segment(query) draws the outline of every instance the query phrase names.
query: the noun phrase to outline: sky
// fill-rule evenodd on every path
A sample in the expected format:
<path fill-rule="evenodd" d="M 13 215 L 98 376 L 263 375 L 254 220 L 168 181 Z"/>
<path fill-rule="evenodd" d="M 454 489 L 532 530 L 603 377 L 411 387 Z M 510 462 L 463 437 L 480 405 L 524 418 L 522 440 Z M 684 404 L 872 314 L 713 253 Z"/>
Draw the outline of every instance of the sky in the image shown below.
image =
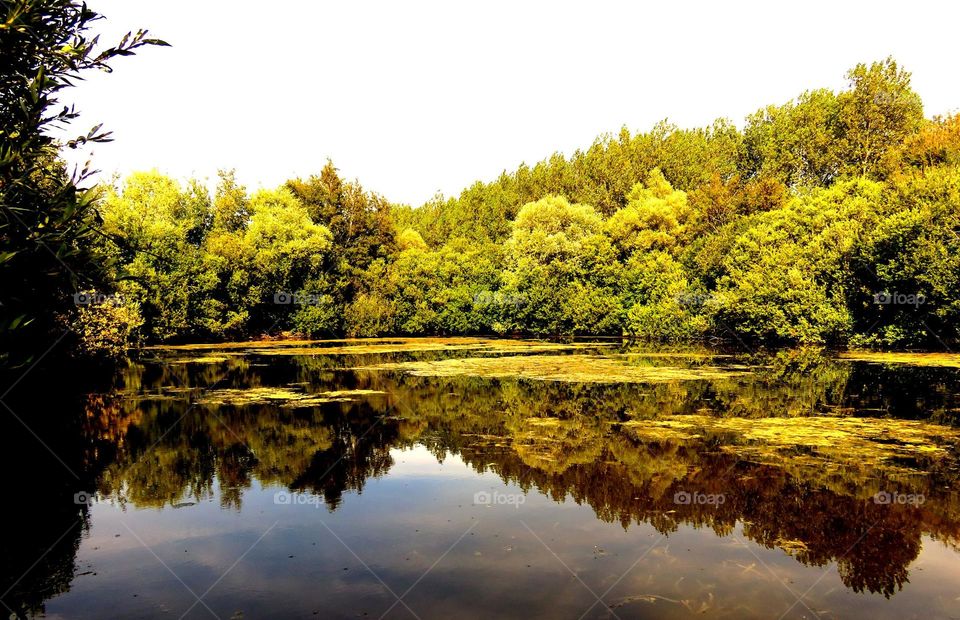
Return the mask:
<path fill-rule="evenodd" d="M 438 193 L 454 196 L 477 180 L 489 180 L 523 162 L 534 163 L 557 151 L 567 154 L 623 127 L 644 131 L 664 118 L 682 127 L 703 126 L 723 116 L 742 126 L 744 117 L 767 104 L 782 103 L 811 88 L 843 89 L 848 68 L 891 55 L 913 74 L 913 86 L 923 99 L 927 116 L 960 110 L 960 54 L 955 29 L 960 20 L 960 3 L 858 1 L 750 2 L 576 2 L 519 0 L 474 2 L 279 0 L 88 0 L 89 6 L 107 17 L 96 26 L 105 43 L 142 26 L 172 45 L 114 61 L 114 73 L 94 75 L 63 97 L 83 112 L 76 133 L 102 121 L 115 140 L 92 148 L 93 162 L 105 175 L 155 169 L 179 178 L 196 177 L 215 183 L 217 169 L 233 169 L 251 191 L 318 172 L 330 157 L 342 175 L 395 202 L 419 205 Z M 70 154 L 71 162 L 84 161 L 90 153 Z"/>

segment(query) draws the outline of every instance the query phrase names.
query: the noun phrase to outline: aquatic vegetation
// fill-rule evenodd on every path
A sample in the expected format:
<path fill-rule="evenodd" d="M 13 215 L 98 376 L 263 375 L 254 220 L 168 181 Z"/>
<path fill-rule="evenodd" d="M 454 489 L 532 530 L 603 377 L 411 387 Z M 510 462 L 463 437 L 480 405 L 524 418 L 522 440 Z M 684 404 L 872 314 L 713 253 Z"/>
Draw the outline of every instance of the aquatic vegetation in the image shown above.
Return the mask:
<path fill-rule="evenodd" d="M 427 338 L 402 340 L 394 339 L 381 341 L 367 340 L 345 341 L 317 341 L 311 346 L 278 346 L 263 348 L 254 347 L 248 350 L 250 354 L 270 356 L 342 355 L 413 353 L 435 351 L 451 351 L 475 349 L 483 346 L 482 341 L 462 338 L 438 339 Z M 331 345 L 336 342 L 343 343 L 338 346 Z"/>
<path fill-rule="evenodd" d="M 148 347 L 148 350 L 160 352 L 207 351 L 219 353 L 193 358 L 185 358 L 177 363 L 212 363 L 228 351 L 236 351 L 231 354 L 248 354 L 268 356 L 358 355 L 365 354 L 387 354 L 469 350 L 494 354 L 565 351 L 579 349 L 594 349 L 611 345 L 611 343 L 586 342 L 564 343 L 534 340 L 458 337 L 442 338 L 374 338 L 315 340 L 272 340 L 210 344 L 194 344 Z"/>
<path fill-rule="evenodd" d="M 420 376 L 448 377 L 465 375 L 492 378 L 508 378 L 512 377 L 548 381 L 615 384 L 620 383 L 657 383 L 725 378 L 749 374 L 746 367 L 727 368 L 703 365 L 686 367 L 672 366 L 632 365 L 623 360 L 605 356 L 573 354 L 559 356 L 539 355 L 500 357 L 478 357 L 423 361 L 395 362 L 357 368 L 354 370 L 397 370 Z"/>
<path fill-rule="evenodd" d="M 318 396 L 330 398 L 341 398 L 359 396 L 380 395 L 384 395 L 387 393 L 379 390 L 365 389 L 355 389 L 351 390 L 341 390 L 320 392 Z"/>
<path fill-rule="evenodd" d="M 310 394 L 290 388 L 266 387 L 255 387 L 244 389 L 224 389 L 212 390 L 203 394 L 198 402 L 205 405 L 221 405 L 238 406 L 272 404 L 277 404 L 287 408 L 309 407 L 322 404 L 338 402 L 348 402 L 358 399 L 355 397 L 384 393 L 373 390 L 347 390 L 324 392 L 316 394 Z"/>
<path fill-rule="evenodd" d="M 144 347 L 144 351 L 218 351 L 273 347 L 298 346 L 320 342 L 319 340 L 284 339 L 276 340 L 252 340 L 236 342 L 206 343 L 197 343 L 174 345 L 157 345 Z"/>
<path fill-rule="evenodd" d="M 203 356 L 180 358 L 175 358 L 168 360 L 163 360 L 168 363 L 177 364 L 217 364 L 226 362 L 231 358 L 226 355 L 203 355 Z"/>
<path fill-rule="evenodd" d="M 932 460 L 947 458 L 960 446 L 960 430 L 948 427 L 910 420 L 821 416 L 749 419 L 700 415 L 679 415 L 656 419 L 628 421 L 622 425 L 630 434 L 644 441 L 670 441 L 685 442 L 697 439 L 719 438 L 724 449 L 743 456 L 782 463 L 786 455 L 792 460 L 822 465 L 827 460 L 843 463 L 857 463 L 865 466 L 898 469 L 900 461 L 909 462 L 918 458 Z"/>
<path fill-rule="evenodd" d="M 548 342 L 500 340 L 466 341 L 456 341 L 459 339 L 435 339 L 425 338 L 401 342 L 366 344 L 353 344 L 335 347 L 330 346 L 251 349 L 248 353 L 260 355 L 348 355 L 414 353 L 440 351 L 463 351 L 468 350 L 482 353 L 501 354 L 572 350 L 580 348 L 594 348 L 600 346 L 594 343 L 565 344 Z"/>
<path fill-rule="evenodd" d="M 960 368 L 960 354 L 952 353 L 903 353 L 860 351 L 842 352 L 839 357 L 844 360 L 884 364 L 897 364 L 930 367 Z"/>

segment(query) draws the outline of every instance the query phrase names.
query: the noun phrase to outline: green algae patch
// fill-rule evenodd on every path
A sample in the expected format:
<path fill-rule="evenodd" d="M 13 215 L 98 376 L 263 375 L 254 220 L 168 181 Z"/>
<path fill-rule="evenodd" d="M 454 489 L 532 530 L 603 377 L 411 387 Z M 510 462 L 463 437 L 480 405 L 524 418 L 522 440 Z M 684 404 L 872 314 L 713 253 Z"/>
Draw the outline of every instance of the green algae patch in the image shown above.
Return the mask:
<path fill-rule="evenodd" d="M 564 351 L 601 346 L 596 344 L 578 343 L 567 344 L 550 342 L 451 338 L 442 339 L 415 339 L 385 342 L 359 342 L 336 346 L 277 347 L 271 348 L 251 348 L 248 352 L 252 354 L 270 356 L 323 355 L 339 356 L 350 355 L 391 354 L 454 351 L 474 351 L 479 353 L 502 354 Z"/>
<path fill-rule="evenodd" d="M 350 398 L 360 396 L 381 395 L 385 395 L 386 392 L 368 389 L 355 389 L 353 390 L 343 390 L 320 392 L 317 396 L 329 398 Z"/>
<path fill-rule="evenodd" d="M 954 428 L 910 420 L 819 416 L 807 417 L 747 419 L 743 418 L 722 418 L 700 415 L 680 415 L 656 419 L 630 421 L 622 425 L 628 433 L 641 441 L 676 442 L 722 438 L 723 449 L 748 458 L 766 459 L 796 455 L 798 450 L 814 456 L 811 463 L 824 460 L 872 464 L 906 462 L 917 459 L 938 460 L 949 457 L 960 447 L 960 431 Z"/>
<path fill-rule="evenodd" d="M 612 357 L 620 357 L 628 359 L 646 358 L 685 359 L 701 360 L 712 359 L 733 358 L 733 355 L 708 352 L 696 352 L 692 351 L 688 352 L 681 351 L 671 352 L 649 351 L 650 352 L 638 351 L 629 352 L 612 355 Z"/>
<path fill-rule="evenodd" d="M 251 348 L 248 353 L 257 355 L 272 356 L 352 355 L 381 354 L 413 353 L 439 351 L 475 350 L 481 348 L 483 344 L 476 342 L 390 342 L 388 343 L 359 343 L 340 346 L 313 346 L 273 348 Z"/>
<path fill-rule="evenodd" d="M 256 340 L 240 342 L 206 343 L 175 345 L 157 345 L 144 348 L 148 350 L 167 351 L 211 351 L 254 350 L 313 349 L 334 351 L 357 347 L 361 349 L 366 347 L 377 348 L 386 347 L 402 349 L 406 347 L 415 347 L 428 346 L 441 349 L 448 346 L 467 345 L 477 346 L 495 339 L 465 337 L 451 337 L 447 338 L 366 338 L 321 340 L 313 339 L 294 339 Z"/>
<path fill-rule="evenodd" d="M 583 342 L 579 343 L 563 343 L 546 341 L 467 337 L 449 337 L 445 338 L 371 338 L 324 340 L 298 340 L 292 339 L 206 344 L 162 345 L 145 348 L 149 350 L 164 352 L 211 352 L 207 355 L 191 359 L 218 358 L 230 350 L 234 354 L 249 354 L 269 356 L 334 355 L 390 354 L 444 351 L 462 351 L 471 350 L 494 354 L 566 351 L 611 346 L 610 343 Z M 189 359 L 177 363 L 189 363 Z"/>
<path fill-rule="evenodd" d="M 215 343 L 203 343 L 176 345 L 156 345 L 144 347 L 144 350 L 165 351 L 218 351 L 239 350 L 257 347 L 258 348 L 276 347 L 299 346 L 321 342 L 320 340 L 298 340 L 285 339 L 281 340 L 269 340 Z"/>
<path fill-rule="evenodd" d="M 937 367 L 960 368 L 960 354 L 950 353 L 892 353 L 861 351 L 842 352 L 839 357 L 845 360 L 862 362 L 930 367 Z"/>
<path fill-rule="evenodd" d="M 257 387 L 245 389 L 227 389 L 213 390 L 202 395 L 197 402 L 206 405 L 218 405 L 239 406 L 273 404 L 288 408 L 302 408 L 337 402 L 352 402 L 363 396 L 385 393 L 373 390 L 346 390 L 325 392 L 310 394 L 288 388 L 266 387 Z"/>
<path fill-rule="evenodd" d="M 224 389 L 212 390 L 203 394 L 198 400 L 199 403 L 207 405 L 223 405 L 238 406 L 275 403 L 273 404 L 282 404 L 294 400 L 299 400 L 309 397 L 305 393 L 286 388 L 264 387 L 243 389 Z"/>
<path fill-rule="evenodd" d="M 171 364 L 216 364 L 228 362 L 231 357 L 227 355 L 205 355 L 203 356 L 180 358 L 176 358 L 164 361 Z"/>
<path fill-rule="evenodd" d="M 504 357 L 478 357 L 423 361 L 394 362 L 356 368 L 353 370 L 383 370 L 400 371 L 419 376 L 452 377 L 457 376 L 475 376 L 489 378 L 520 378 L 546 381 L 584 383 L 662 383 L 681 381 L 717 379 L 749 374 L 747 369 L 729 369 L 704 365 L 689 367 L 636 365 L 628 364 L 625 360 L 596 355 L 571 354 L 558 356 L 548 355 L 528 355 Z"/>

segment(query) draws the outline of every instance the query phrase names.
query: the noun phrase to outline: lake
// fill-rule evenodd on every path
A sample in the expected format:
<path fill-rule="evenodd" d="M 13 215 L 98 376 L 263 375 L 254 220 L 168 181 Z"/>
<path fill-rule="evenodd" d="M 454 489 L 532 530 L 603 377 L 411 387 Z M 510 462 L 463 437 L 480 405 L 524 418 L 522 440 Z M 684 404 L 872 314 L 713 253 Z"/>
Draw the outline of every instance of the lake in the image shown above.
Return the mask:
<path fill-rule="evenodd" d="M 59 377 L 43 377 L 38 388 L 13 387 L 3 425 L 8 521 L 2 556 L 2 601 L 11 617 L 82 618 L 691 618 L 960 618 L 960 356 L 948 354 L 837 354 L 809 349 L 768 352 L 636 347 L 616 341 L 563 343 L 475 338 L 260 342 L 147 349 L 109 384 L 82 395 L 58 389 Z"/>

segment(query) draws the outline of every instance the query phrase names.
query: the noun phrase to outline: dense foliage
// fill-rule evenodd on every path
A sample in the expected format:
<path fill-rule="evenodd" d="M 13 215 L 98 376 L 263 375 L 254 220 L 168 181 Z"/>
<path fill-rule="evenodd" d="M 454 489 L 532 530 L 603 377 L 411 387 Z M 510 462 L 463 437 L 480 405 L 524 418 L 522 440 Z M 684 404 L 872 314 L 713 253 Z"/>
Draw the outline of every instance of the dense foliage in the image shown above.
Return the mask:
<path fill-rule="evenodd" d="M 610 334 L 669 341 L 714 337 L 736 342 L 852 344 L 874 346 L 951 346 L 960 333 L 960 117 L 925 119 L 908 74 L 890 59 L 851 70 L 846 91 L 812 90 L 783 105 L 765 107 L 749 117 L 743 130 L 722 119 L 703 129 L 683 130 L 662 122 L 649 132 L 605 137 L 568 158 L 558 155 L 466 189 L 457 199 L 439 197 L 418 208 L 394 205 L 342 179 L 329 161 L 319 175 L 250 195 L 224 172 L 213 198 L 195 181 L 182 185 L 155 172 L 132 175 L 100 204 L 108 240 L 98 250 L 116 266 L 116 291 L 127 307 L 139 308 L 149 340 L 225 339 L 286 330 L 309 336 L 484 333 L 554 335 Z"/>
<path fill-rule="evenodd" d="M 89 325 L 100 325 L 93 332 L 80 328 L 81 344 L 123 351 L 138 319 L 135 308 L 85 308 L 88 289 L 109 286 L 113 270 L 91 251 L 100 236 L 93 191 L 82 186 L 91 172 L 86 169 L 70 174 L 58 156 L 59 149 L 110 139 L 98 126 L 64 144 L 53 137 L 54 131 L 66 129 L 79 116 L 74 109 L 60 104 L 61 91 L 81 78 L 84 72 L 108 69 L 111 58 L 130 55 L 139 47 L 165 43 L 147 37 L 146 30 L 127 35 L 114 47 L 105 48 L 88 35 L 92 23 L 101 18 L 84 4 L 70 0 L 5 0 L 0 11 L 0 292 L 0 367 L 24 364 L 39 356 L 66 331 L 58 324 L 58 317 L 81 314 Z"/>
<path fill-rule="evenodd" d="M 114 352 L 136 342 L 237 339 L 285 331 L 308 336 L 448 335 L 452 334 L 617 335 L 664 341 L 719 339 L 741 343 L 804 343 L 896 347 L 949 347 L 960 339 L 960 116 L 926 119 L 907 72 L 889 59 L 851 69 L 847 91 L 811 90 L 782 105 L 765 107 L 747 118 L 743 130 L 722 118 L 706 128 L 686 130 L 662 122 L 647 133 L 607 136 L 569 157 L 559 155 L 468 188 L 457 198 L 438 197 L 418 208 L 393 204 L 342 178 L 329 160 L 318 175 L 250 194 L 225 170 L 213 195 L 197 180 L 182 183 L 155 172 L 137 173 L 105 191 L 98 204 L 98 237 L 83 240 L 89 260 L 108 273 L 87 295 L 104 310 L 72 313 L 72 326 L 88 346 Z"/>

